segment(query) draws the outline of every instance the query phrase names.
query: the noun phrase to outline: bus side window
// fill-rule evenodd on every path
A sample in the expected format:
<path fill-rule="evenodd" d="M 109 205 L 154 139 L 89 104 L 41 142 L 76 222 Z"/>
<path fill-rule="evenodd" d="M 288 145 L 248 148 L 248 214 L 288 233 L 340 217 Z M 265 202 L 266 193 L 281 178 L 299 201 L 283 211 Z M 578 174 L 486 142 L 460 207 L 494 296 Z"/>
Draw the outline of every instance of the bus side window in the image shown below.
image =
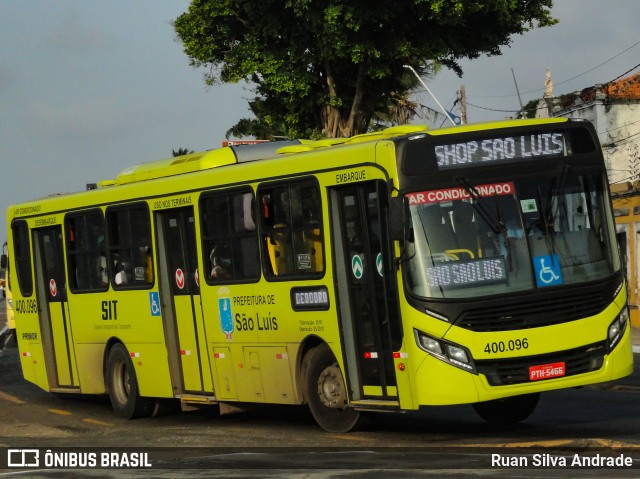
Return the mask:
<path fill-rule="evenodd" d="M 131 288 L 148 287 L 152 285 L 154 280 L 151 245 L 151 230 L 149 213 L 147 204 L 137 204 L 132 206 L 107 208 L 107 216 L 109 255 L 111 262 L 111 279 L 116 288 Z"/>
<path fill-rule="evenodd" d="M 323 272 L 323 249 L 320 220 L 321 214 L 319 192 L 317 188 L 313 187 L 300 188 L 300 209 L 302 214 L 299 219 L 301 222 L 299 226 L 301 229 L 300 240 L 295 242 L 302 245 L 302 250 L 297 252 L 297 268 L 302 274 L 306 268 L 311 273 Z"/>
<path fill-rule="evenodd" d="M 291 274 L 293 269 L 291 254 L 291 241 L 289 229 L 290 225 L 289 220 L 289 193 L 288 189 L 283 189 L 275 190 L 274 194 L 268 195 L 270 199 L 269 204 L 268 216 L 271 220 L 267 230 L 268 232 L 266 240 L 267 250 L 269 254 L 271 273 L 276 276 Z"/>
<path fill-rule="evenodd" d="M 258 279 L 260 271 L 258 240 L 253 211 L 254 204 L 253 197 L 253 191 L 248 188 L 243 188 L 239 190 L 226 191 L 222 193 L 204 193 L 200 199 L 202 248 L 205 253 L 205 269 L 208 273 L 206 279 L 208 283 L 213 283 L 231 280 L 237 280 Z"/>
<path fill-rule="evenodd" d="M 267 258 L 265 266 L 267 276 L 281 277 L 286 276 L 306 276 L 320 274 L 324 271 L 321 214 L 321 202 L 319 189 L 315 183 L 306 180 L 301 182 L 260 189 L 260 196 L 262 231 L 262 244 Z"/>
<path fill-rule="evenodd" d="M 76 214 L 67 215 L 65 219 L 66 243 L 66 250 L 70 290 L 74 292 L 86 292 L 107 289 L 109 282 L 107 267 L 104 220 L 100 209 Z"/>
<path fill-rule="evenodd" d="M 27 222 L 23 220 L 17 220 L 12 223 L 12 230 L 14 250 L 14 259 L 16 266 L 16 274 L 20 291 L 23 296 L 27 297 L 33 294 L 32 264 L 31 251 L 29 239 L 29 230 Z"/>

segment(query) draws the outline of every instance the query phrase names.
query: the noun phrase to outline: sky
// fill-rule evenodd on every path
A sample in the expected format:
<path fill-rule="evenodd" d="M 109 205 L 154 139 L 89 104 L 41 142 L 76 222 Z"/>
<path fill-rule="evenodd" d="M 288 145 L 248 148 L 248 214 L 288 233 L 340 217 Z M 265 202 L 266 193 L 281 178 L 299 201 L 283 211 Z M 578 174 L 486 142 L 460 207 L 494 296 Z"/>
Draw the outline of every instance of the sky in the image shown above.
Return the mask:
<path fill-rule="evenodd" d="M 184 147 L 197 151 L 219 147 L 228 129 L 240 119 L 250 115 L 246 101 L 253 96 L 246 85 L 217 85 L 209 88 L 203 83 L 203 71 L 191 68 L 170 23 L 188 8 L 188 0 L 0 0 L 0 244 L 8 238 L 4 213 L 10 205 L 52 194 L 84 190 L 86 184 L 117 177 L 118 173 L 132 165 L 171 157 L 172 150 Z M 640 62 L 640 35 L 637 24 L 640 13 L 640 0 L 556 0 L 552 15 L 560 20 L 560 24 L 517 36 L 501 55 L 460 62 L 464 72 L 462 79 L 445 69 L 427 83 L 430 89 L 447 109 L 451 109 L 461 84 L 466 88 L 469 122 L 503 119 L 520 107 L 514 81 L 515 76 L 523 104 L 543 94 L 546 68 L 550 68 L 556 96 L 614 79 Z M 419 101 L 434 109 L 437 105 L 427 94 L 419 94 Z"/>

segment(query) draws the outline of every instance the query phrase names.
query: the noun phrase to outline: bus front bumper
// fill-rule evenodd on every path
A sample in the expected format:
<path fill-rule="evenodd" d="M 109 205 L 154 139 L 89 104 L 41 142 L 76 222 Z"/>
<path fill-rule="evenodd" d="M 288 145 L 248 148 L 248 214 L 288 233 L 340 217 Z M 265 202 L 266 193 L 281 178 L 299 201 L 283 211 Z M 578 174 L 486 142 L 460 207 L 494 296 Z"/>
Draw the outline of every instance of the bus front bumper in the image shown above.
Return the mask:
<path fill-rule="evenodd" d="M 630 327 L 627 327 L 620 341 L 610 353 L 604 354 L 601 367 L 593 371 L 548 379 L 532 380 L 527 379 L 516 384 L 492 385 L 485 374 L 466 371 L 454 366 L 426 353 L 416 372 L 416 392 L 418 406 L 474 403 L 513 396 L 609 382 L 627 376 L 633 372 L 633 355 L 631 345 Z"/>

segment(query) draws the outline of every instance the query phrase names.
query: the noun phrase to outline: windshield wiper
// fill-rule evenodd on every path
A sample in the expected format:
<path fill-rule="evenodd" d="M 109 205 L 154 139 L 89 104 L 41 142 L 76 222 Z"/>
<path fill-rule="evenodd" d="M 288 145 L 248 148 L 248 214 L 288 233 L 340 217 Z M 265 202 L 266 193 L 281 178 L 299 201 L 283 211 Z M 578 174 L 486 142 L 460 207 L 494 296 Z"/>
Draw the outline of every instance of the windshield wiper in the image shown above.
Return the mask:
<path fill-rule="evenodd" d="M 570 166 L 564 165 L 558 175 L 550 186 L 549 190 L 544 203 L 542 203 L 540 190 L 538 186 L 538 197 L 542 210 L 541 212 L 542 216 L 541 220 L 543 223 L 545 235 L 548 235 L 553 232 L 554 218 L 558 213 L 560 206 L 560 201 L 558 198 L 557 202 L 555 215 L 552 210 L 554 197 L 559 197 L 564 190 L 570 169 Z"/>

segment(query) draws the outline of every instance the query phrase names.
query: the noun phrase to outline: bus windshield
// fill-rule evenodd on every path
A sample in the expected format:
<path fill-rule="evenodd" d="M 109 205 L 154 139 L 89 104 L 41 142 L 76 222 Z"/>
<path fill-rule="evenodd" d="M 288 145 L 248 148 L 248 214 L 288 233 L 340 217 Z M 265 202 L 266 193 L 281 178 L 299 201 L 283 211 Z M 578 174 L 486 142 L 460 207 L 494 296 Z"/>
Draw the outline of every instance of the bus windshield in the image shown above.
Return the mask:
<path fill-rule="evenodd" d="M 460 177 L 449 187 L 406 194 L 410 205 L 413 233 L 407 247 L 407 285 L 413 294 L 426 298 L 472 298 L 587 282 L 608 277 L 621 267 L 616 251 L 612 220 L 607 206 L 608 198 L 604 175 L 600 173 L 575 173 L 566 167 L 549 175 L 489 183 L 472 184 L 469 180 Z"/>

